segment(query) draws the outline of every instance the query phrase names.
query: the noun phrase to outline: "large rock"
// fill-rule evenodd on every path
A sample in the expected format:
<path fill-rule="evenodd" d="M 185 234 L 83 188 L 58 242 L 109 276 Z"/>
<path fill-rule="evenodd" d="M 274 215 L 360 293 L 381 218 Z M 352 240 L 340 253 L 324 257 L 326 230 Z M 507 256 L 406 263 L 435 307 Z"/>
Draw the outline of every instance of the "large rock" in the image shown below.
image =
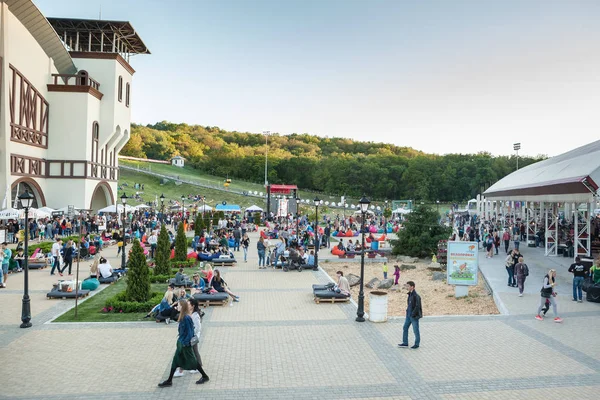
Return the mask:
<path fill-rule="evenodd" d="M 360 277 L 356 275 L 352 274 L 348 274 L 347 277 L 349 284 L 352 287 L 358 285 L 360 282 Z"/>
<path fill-rule="evenodd" d="M 371 289 L 375 287 L 379 284 L 380 280 L 377 278 L 373 278 L 365 285 L 366 287 Z"/>
<path fill-rule="evenodd" d="M 401 271 L 410 270 L 416 269 L 416 265 L 401 264 L 400 267 L 400 269 Z"/>
<path fill-rule="evenodd" d="M 388 289 L 392 287 L 394 283 L 394 280 L 392 279 L 385 279 L 379 283 L 377 287 L 377 289 Z"/>
<path fill-rule="evenodd" d="M 447 274 L 444 272 L 433 272 L 432 280 L 437 281 L 445 280 L 447 278 Z"/>
<path fill-rule="evenodd" d="M 416 257 L 413 257 L 401 255 L 400 254 L 397 258 L 399 261 L 407 263 L 416 263 L 420 260 Z"/>
<path fill-rule="evenodd" d="M 431 264 L 427 266 L 427 270 L 428 269 L 432 271 L 442 271 L 443 269 L 440 263 L 434 263 L 432 262 Z"/>

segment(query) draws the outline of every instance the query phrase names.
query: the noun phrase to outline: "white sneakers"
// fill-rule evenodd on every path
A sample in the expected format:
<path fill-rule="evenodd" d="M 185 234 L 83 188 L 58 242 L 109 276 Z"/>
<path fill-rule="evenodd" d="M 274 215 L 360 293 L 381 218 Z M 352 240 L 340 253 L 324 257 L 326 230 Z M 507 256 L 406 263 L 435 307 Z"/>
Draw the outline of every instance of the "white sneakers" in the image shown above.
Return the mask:
<path fill-rule="evenodd" d="M 173 376 L 176 377 L 180 377 L 184 376 L 184 372 L 179 370 L 180 369 L 176 370 Z"/>

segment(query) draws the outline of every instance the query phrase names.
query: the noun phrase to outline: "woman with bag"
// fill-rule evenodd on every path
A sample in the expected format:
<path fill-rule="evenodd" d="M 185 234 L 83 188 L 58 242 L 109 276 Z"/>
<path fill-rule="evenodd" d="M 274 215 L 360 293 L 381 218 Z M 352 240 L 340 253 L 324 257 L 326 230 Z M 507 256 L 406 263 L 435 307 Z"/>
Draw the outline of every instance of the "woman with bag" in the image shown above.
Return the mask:
<path fill-rule="evenodd" d="M 514 274 L 514 257 L 513 259 L 514 249 L 507 257 L 505 261 L 505 265 L 508 275 L 508 286 L 510 287 L 514 287 L 516 286 L 516 282 Z"/>
<path fill-rule="evenodd" d="M 524 287 L 524 283 L 526 278 L 529 274 L 528 266 L 523 262 L 524 258 L 521 256 L 518 260 L 519 262 L 515 265 L 514 270 L 514 274 L 516 277 L 517 284 L 519 291 L 519 297 L 523 296 Z"/>
<path fill-rule="evenodd" d="M 544 319 L 541 315 L 541 312 L 545 305 L 547 298 L 552 306 L 554 315 L 555 315 L 554 322 L 561 323 L 563 320 L 558 316 L 557 309 L 556 297 L 557 293 L 553 290 L 556 285 L 555 277 L 556 279 L 556 271 L 552 269 L 545 275 L 542 288 L 540 292 L 541 294 L 541 300 L 540 305 L 537 312 L 536 319 L 541 321 Z"/>
<path fill-rule="evenodd" d="M 192 370 L 197 369 L 202 375 L 201 379 L 195 383 L 202 384 L 209 380 L 208 377 L 202 368 L 194 353 L 191 341 L 195 337 L 194 328 L 194 324 L 190 314 L 190 307 L 187 300 L 180 300 L 179 305 L 181 312 L 178 320 L 179 322 L 178 331 L 179 335 L 177 340 L 176 349 L 173 359 L 170 373 L 168 379 L 158 384 L 158 387 L 168 387 L 172 386 L 172 379 L 178 367 L 187 370 Z"/>
<path fill-rule="evenodd" d="M 243 236 L 241 243 L 244 255 L 244 262 L 247 262 L 247 255 L 250 242 L 250 240 L 247 233 L 246 232 Z"/>
<path fill-rule="evenodd" d="M 74 250 L 73 246 L 73 242 L 72 240 L 68 240 L 64 251 L 63 260 L 63 266 L 62 270 L 59 270 L 60 273 L 64 272 L 67 268 L 68 266 L 68 275 L 71 276 L 72 274 L 73 251 Z"/>

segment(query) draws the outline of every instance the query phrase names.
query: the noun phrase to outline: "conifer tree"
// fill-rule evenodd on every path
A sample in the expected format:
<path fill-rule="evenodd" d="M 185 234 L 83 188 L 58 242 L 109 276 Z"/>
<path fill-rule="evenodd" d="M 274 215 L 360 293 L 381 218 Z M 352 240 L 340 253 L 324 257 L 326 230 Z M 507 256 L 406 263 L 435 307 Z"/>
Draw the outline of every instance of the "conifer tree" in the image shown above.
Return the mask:
<path fill-rule="evenodd" d="M 151 288 L 149 276 L 149 270 L 144 253 L 139 241 L 136 238 L 133 243 L 131 252 L 127 266 L 128 266 L 127 281 L 126 296 L 129 301 L 142 302 L 148 301 L 151 296 Z"/>
<path fill-rule="evenodd" d="M 203 228 L 203 223 L 201 215 L 197 215 L 194 226 L 195 236 L 200 236 L 201 233 Z"/>
<path fill-rule="evenodd" d="M 170 275 L 170 267 L 169 263 L 170 257 L 170 243 L 169 236 L 165 224 L 162 224 L 160 233 L 159 233 L 156 251 L 155 260 L 154 275 Z"/>
<path fill-rule="evenodd" d="M 187 257 L 187 240 L 184 229 L 183 223 L 180 223 L 178 227 L 175 243 L 175 261 L 186 261 Z"/>

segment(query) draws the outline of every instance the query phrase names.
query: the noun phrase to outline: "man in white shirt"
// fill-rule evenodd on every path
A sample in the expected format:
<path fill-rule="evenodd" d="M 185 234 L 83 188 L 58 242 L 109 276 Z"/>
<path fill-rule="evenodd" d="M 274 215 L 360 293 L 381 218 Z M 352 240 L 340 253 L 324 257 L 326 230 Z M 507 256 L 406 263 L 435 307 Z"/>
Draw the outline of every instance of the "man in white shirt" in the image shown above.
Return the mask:
<path fill-rule="evenodd" d="M 148 243 L 150 244 L 151 248 L 150 253 L 150 257 L 153 258 L 154 258 L 155 251 L 157 247 L 157 243 L 158 239 L 156 233 L 156 231 L 153 231 L 151 235 L 148 239 Z"/>
<path fill-rule="evenodd" d="M 54 275 L 55 268 L 57 271 L 58 269 L 58 273 L 61 277 L 63 275 L 61 270 L 60 267 L 60 261 L 61 253 L 60 255 L 62 245 L 62 241 L 60 238 L 56 238 L 56 240 L 51 249 L 51 253 L 54 258 L 54 260 L 50 275 Z"/>

